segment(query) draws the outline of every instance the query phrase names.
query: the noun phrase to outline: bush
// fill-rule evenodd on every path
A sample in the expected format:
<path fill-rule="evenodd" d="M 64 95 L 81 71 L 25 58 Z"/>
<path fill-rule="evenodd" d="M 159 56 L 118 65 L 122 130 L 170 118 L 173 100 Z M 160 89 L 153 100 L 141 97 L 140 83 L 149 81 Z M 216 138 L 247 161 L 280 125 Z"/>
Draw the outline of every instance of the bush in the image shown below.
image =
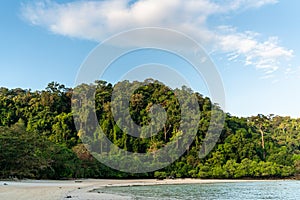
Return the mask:
<path fill-rule="evenodd" d="M 154 173 L 154 177 L 160 180 L 162 180 L 166 178 L 167 177 L 167 173 L 165 172 L 161 172 L 157 171 Z"/>

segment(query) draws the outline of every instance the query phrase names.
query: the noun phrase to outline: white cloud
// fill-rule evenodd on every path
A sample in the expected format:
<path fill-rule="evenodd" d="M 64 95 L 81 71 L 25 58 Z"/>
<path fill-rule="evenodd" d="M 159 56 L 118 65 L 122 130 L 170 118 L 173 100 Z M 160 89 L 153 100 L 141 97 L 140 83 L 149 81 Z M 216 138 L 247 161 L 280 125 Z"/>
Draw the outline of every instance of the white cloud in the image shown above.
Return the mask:
<path fill-rule="evenodd" d="M 227 0 L 223 1 L 220 1 L 224 4 L 222 5 L 230 5 L 230 7 L 232 10 L 243 9 L 254 8 L 258 8 L 267 4 L 273 4 L 279 2 L 276 0 Z"/>
<path fill-rule="evenodd" d="M 252 65 L 268 73 L 276 71 L 280 66 L 281 59 L 288 59 L 293 56 L 293 51 L 280 46 L 277 37 L 271 37 L 264 41 L 259 40 L 259 34 L 254 32 L 239 32 L 233 27 L 225 26 L 212 28 L 208 28 L 207 19 L 210 15 L 227 14 L 233 12 L 251 8 L 257 8 L 269 4 L 277 3 L 277 0 L 222 0 L 139 0 L 135 1 L 125 0 L 78 1 L 60 4 L 50 0 L 40 2 L 25 4 L 22 7 L 22 13 L 25 19 L 34 25 L 42 26 L 57 34 L 96 41 L 100 41 L 112 35 L 125 30 L 149 26 L 172 28 L 192 36 L 206 47 L 212 47 L 218 51 L 228 53 L 228 59 L 234 61 L 237 59 L 243 59 L 246 65 Z"/>
<path fill-rule="evenodd" d="M 218 35 L 218 41 L 217 47 L 226 52 L 230 52 L 229 56 L 229 60 L 234 60 L 240 57 L 244 57 L 245 65 L 252 65 L 256 66 L 256 68 L 264 70 L 268 74 L 269 74 L 277 70 L 280 66 L 280 61 L 283 59 L 290 59 L 293 55 L 293 51 L 280 46 L 279 47 L 279 42 L 277 37 L 269 37 L 266 41 L 260 42 L 257 39 L 260 34 L 252 32 L 239 33 L 234 30 L 235 29 L 223 27 L 224 32 Z"/>

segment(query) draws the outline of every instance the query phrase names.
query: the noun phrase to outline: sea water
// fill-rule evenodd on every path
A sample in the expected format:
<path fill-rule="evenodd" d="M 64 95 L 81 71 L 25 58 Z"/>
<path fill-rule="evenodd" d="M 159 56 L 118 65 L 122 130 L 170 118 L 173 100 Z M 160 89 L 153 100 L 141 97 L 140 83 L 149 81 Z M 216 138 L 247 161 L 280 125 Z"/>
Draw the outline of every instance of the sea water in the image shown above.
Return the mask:
<path fill-rule="evenodd" d="M 172 185 L 137 186 L 119 187 L 109 187 L 98 190 L 101 192 L 123 195 L 132 197 L 132 199 L 141 200 L 147 199 L 152 200 L 152 199 L 173 200 L 184 200 L 229 199 L 234 200 L 255 199 L 273 199 L 296 200 L 300 200 L 300 181 L 264 181 L 260 182 L 246 182 L 224 183 L 196 184 Z"/>

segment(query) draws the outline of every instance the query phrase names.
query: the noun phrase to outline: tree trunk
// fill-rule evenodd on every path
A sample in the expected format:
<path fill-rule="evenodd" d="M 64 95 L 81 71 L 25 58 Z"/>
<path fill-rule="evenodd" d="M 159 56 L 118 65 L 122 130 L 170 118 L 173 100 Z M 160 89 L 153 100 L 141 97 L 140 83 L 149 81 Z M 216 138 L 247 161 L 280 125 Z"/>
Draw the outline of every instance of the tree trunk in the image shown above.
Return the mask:
<path fill-rule="evenodd" d="M 263 151 L 263 158 L 265 161 L 266 154 L 265 150 L 264 137 L 264 133 L 260 127 L 261 138 L 261 142 Z"/>

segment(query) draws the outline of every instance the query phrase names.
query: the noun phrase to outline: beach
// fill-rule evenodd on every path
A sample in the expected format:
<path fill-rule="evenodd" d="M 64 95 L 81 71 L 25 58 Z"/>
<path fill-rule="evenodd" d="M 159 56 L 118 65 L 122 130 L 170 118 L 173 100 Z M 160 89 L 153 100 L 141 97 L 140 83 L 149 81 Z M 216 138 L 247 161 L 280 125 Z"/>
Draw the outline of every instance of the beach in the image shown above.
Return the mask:
<path fill-rule="evenodd" d="M 114 194 L 99 193 L 94 191 L 94 190 L 106 187 L 131 186 L 156 185 L 171 184 L 195 184 L 214 183 L 247 182 L 260 182 L 264 180 L 245 180 L 203 179 L 167 179 L 163 180 L 149 179 L 129 179 L 125 180 L 111 179 L 84 179 L 82 180 L 65 180 L 61 181 L 53 180 L 33 180 L 11 181 L 0 181 L 0 199 L 19 200 L 59 200 L 66 199 L 87 200 L 85 199 L 94 200 L 114 200 L 133 199 L 129 196 L 122 196 Z"/>

